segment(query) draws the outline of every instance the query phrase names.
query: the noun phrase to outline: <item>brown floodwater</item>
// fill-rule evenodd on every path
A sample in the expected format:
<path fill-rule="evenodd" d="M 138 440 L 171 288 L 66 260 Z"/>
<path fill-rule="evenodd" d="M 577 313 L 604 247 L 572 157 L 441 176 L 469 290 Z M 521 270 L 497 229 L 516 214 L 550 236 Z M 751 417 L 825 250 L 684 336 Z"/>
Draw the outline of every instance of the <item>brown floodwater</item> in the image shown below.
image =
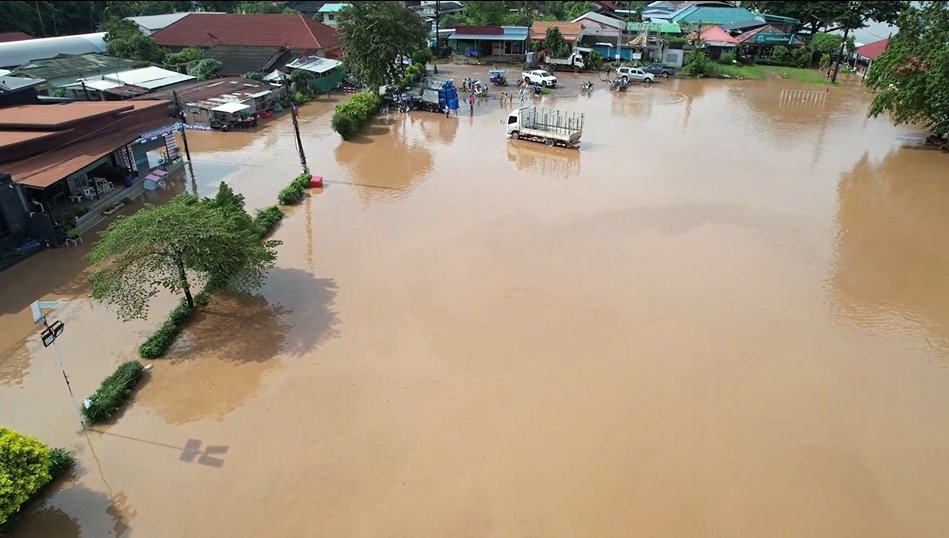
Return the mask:
<path fill-rule="evenodd" d="M 304 107 L 301 125 L 309 166 L 327 185 L 289 212 L 274 237 L 283 241 L 277 266 L 256 296 L 220 295 L 201 313 L 114 423 L 82 433 L 51 351 L 38 343 L 26 307 L 37 297 L 69 299 L 56 315 L 67 322 L 58 346 L 78 398 L 87 394 L 157 326 L 174 299 L 159 296 L 149 320 L 124 323 L 87 298 L 81 248 L 46 252 L 0 274 L 0 423 L 77 452 L 80 465 L 73 477 L 28 509 L 15 536 L 208 536 L 449 537 L 706 536 L 939 537 L 949 534 L 949 428 L 949 155 L 920 149 L 921 133 L 865 116 L 870 98 L 856 85 L 824 90 L 785 81 L 673 80 L 612 95 L 601 82 L 590 96 L 575 91 L 579 77 L 563 75 L 564 87 L 542 104 L 585 113 L 586 127 L 579 152 L 503 138 L 507 106 L 490 99 L 455 118 L 421 112 L 383 116 L 355 141 L 344 143 L 327 128 L 336 97 Z M 210 192 L 224 180 L 261 208 L 299 171 L 289 117 L 282 117 L 251 133 L 188 133 L 196 177 L 181 188 Z"/>

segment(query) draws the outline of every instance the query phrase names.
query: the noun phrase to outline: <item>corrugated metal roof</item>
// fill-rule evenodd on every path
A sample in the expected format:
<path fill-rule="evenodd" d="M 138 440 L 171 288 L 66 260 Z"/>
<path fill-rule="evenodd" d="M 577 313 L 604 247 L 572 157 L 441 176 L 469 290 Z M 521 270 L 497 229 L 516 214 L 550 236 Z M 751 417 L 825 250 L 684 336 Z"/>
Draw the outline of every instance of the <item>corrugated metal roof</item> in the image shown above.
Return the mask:
<path fill-rule="evenodd" d="M 755 14 L 745 8 L 735 7 L 705 7 L 693 5 L 672 15 L 670 22 L 696 24 L 696 23 L 715 24 L 726 24 L 749 20 L 755 18 Z"/>
<path fill-rule="evenodd" d="M 53 58 L 63 54 L 76 55 L 90 53 L 105 53 L 106 45 L 104 40 L 105 32 L 97 33 L 37 39 L 0 43 L 0 67 L 13 67 L 20 66 L 34 60 L 43 60 Z"/>
<path fill-rule="evenodd" d="M 286 65 L 287 68 L 296 69 L 301 69 L 307 71 L 321 74 L 329 71 L 337 67 L 343 63 L 339 61 L 315 56 L 300 58 Z"/>
<path fill-rule="evenodd" d="M 94 54 L 63 55 L 58 57 L 29 62 L 15 70 L 15 74 L 29 77 L 47 79 L 90 77 L 94 75 L 112 73 L 124 71 L 141 66 L 144 62 L 140 62 L 93 53 Z"/>
<path fill-rule="evenodd" d="M 151 90 L 178 84 L 196 79 L 196 77 L 152 66 L 82 79 L 86 87 L 101 90 L 105 90 L 126 85 L 132 85 Z M 81 86 L 81 81 L 67 86 Z"/>
<path fill-rule="evenodd" d="M 125 19 L 130 21 L 147 30 L 151 33 L 166 27 L 176 22 L 189 15 L 188 11 L 181 13 L 174 13 L 154 15 L 138 16 L 126 17 Z"/>
<path fill-rule="evenodd" d="M 322 6 L 318 11 L 318 13 L 336 13 L 349 5 L 348 3 L 327 3 Z"/>
<path fill-rule="evenodd" d="M 677 34 L 681 33 L 681 29 L 679 25 L 674 23 L 658 23 L 654 22 L 650 23 L 636 22 L 630 22 L 627 27 L 627 31 L 634 32 L 642 32 L 647 30 L 651 33 L 664 33 Z"/>

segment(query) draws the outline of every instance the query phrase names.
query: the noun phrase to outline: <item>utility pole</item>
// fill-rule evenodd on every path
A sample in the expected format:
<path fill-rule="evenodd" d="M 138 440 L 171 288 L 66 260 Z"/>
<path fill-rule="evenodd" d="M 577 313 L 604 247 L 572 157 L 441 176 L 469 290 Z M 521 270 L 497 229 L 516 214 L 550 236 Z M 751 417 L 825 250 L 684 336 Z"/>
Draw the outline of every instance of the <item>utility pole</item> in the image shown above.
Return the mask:
<path fill-rule="evenodd" d="M 439 29 L 440 7 L 440 0 L 436 0 L 435 3 L 435 57 L 433 60 L 433 70 L 434 74 L 438 74 L 437 63 L 438 56 L 440 53 Z"/>
<path fill-rule="evenodd" d="M 191 159 L 190 152 L 186 133 L 184 112 L 181 108 L 178 100 L 177 91 L 172 90 L 176 113 L 176 117 L 182 124 L 182 130 L 181 128 L 182 137 L 187 159 L 190 165 Z"/>
<path fill-rule="evenodd" d="M 847 44 L 847 41 L 852 20 L 853 10 L 854 6 L 853 2 L 847 2 L 849 11 L 849 15 L 845 21 L 844 35 L 840 50 L 833 69 L 831 82 L 834 84 L 836 83 L 841 61 Z"/>
<path fill-rule="evenodd" d="M 298 109 L 297 105 L 292 103 L 291 108 L 292 121 L 301 165 L 304 174 L 309 174 L 309 169 L 307 164 L 301 137 L 300 135 L 298 123 Z"/>
<path fill-rule="evenodd" d="M 74 394 L 55 341 L 64 332 L 64 322 L 58 320 L 50 324 L 43 310 L 53 310 L 59 306 L 60 301 L 36 301 L 31 304 L 32 315 L 35 324 L 42 323 L 41 340 L 45 347 L 52 347 L 53 353 L 65 382 L 71 402 L 76 410 L 82 430 L 86 429 L 81 410 L 76 402 Z"/>

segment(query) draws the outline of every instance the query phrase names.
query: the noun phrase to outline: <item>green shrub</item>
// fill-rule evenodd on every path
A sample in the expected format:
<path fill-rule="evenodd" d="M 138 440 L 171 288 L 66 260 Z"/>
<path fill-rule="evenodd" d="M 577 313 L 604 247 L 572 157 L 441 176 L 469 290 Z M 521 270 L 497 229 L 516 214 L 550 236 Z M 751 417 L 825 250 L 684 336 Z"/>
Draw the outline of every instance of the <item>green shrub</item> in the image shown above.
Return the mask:
<path fill-rule="evenodd" d="M 801 47 L 794 49 L 791 53 L 791 61 L 792 65 L 797 67 L 806 68 L 810 66 L 811 56 L 811 50 Z"/>
<path fill-rule="evenodd" d="M 709 73 L 711 61 L 704 53 L 696 51 L 691 53 L 687 62 L 681 71 L 686 75 L 691 76 L 701 76 L 706 75 Z"/>
<path fill-rule="evenodd" d="M 193 310 L 188 305 L 184 297 L 171 312 L 166 320 L 157 331 L 147 338 L 139 347 L 139 355 L 146 359 L 153 359 L 161 357 L 171 345 L 178 334 L 193 314 Z M 209 282 L 205 289 L 193 297 L 196 308 L 206 305 L 209 299 L 209 292 L 218 287 L 218 282 L 213 285 Z"/>
<path fill-rule="evenodd" d="M 257 211 L 254 217 L 254 226 L 259 236 L 263 237 L 266 235 L 283 219 L 284 215 L 278 206 L 270 206 L 270 207 L 263 209 Z"/>
<path fill-rule="evenodd" d="M 303 189 L 291 184 L 281 190 L 278 194 L 278 202 L 282 205 L 291 205 L 300 201 L 304 196 L 304 191 Z"/>
<path fill-rule="evenodd" d="M 301 173 L 296 177 L 292 180 L 290 185 L 296 188 L 303 189 L 308 189 L 310 185 L 310 181 L 312 177 L 312 175 L 308 173 Z"/>
<path fill-rule="evenodd" d="M 359 124 L 350 114 L 338 111 L 334 113 L 331 122 L 332 129 L 342 136 L 342 140 L 350 140 L 356 136 L 360 128 Z"/>
<path fill-rule="evenodd" d="M 734 63 L 736 59 L 736 56 L 734 52 L 726 52 L 721 55 L 718 61 L 723 64 L 730 65 Z"/>
<path fill-rule="evenodd" d="M 300 105 L 306 103 L 308 99 L 307 95 L 301 91 L 298 91 L 293 93 L 292 99 L 294 104 Z"/>
<path fill-rule="evenodd" d="M 425 47 L 419 49 L 410 55 L 413 65 L 419 65 L 424 71 L 424 66 L 429 63 L 433 60 L 433 55 L 430 49 Z"/>
<path fill-rule="evenodd" d="M 75 464 L 75 457 L 68 451 L 61 448 L 53 448 L 49 450 L 50 463 L 48 469 L 53 480 L 63 475 L 73 468 Z"/>
<path fill-rule="evenodd" d="M 0 524 L 6 522 L 8 518 L 19 510 L 20 506 L 51 480 L 50 465 L 50 454 L 48 448 L 34 437 L 22 435 L 12 430 L 0 427 Z"/>
<path fill-rule="evenodd" d="M 106 378 L 95 393 L 88 398 L 88 404 L 83 406 L 82 411 L 86 422 L 91 425 L 106 421 L 113 416 L 129 397 L 131 391 L 140 380 L 144 371 L 142 363 L 135 361 L 129 361 L 120 365 L 113 374 Z"/>
<path fill-rule="evenodd" d="M 790 59 L 790 52 L 786 47 L 782 46 L 775 46 L 772 50 L 771 60 L 780 65 L 785 65 Z"/>
<path fill-rule="evenodd" d="M 542 95 L 548 95 L 551 93 L 551 89 L 549 87 L 543 86 L 540 89 Z"/>

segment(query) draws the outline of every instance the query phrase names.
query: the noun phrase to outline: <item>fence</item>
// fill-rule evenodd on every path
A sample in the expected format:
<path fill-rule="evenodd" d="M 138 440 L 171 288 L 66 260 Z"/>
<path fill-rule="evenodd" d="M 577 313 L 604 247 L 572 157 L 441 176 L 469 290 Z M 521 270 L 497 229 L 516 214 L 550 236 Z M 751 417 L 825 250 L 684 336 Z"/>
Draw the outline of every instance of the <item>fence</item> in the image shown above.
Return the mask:
<path fill-rule="evenodd" d="M 779 102 L 781 106 L 820 106 L 826 101 L 827 95 L 827 90 L 792 90 L 786 89 L 781 91 Z"/>

